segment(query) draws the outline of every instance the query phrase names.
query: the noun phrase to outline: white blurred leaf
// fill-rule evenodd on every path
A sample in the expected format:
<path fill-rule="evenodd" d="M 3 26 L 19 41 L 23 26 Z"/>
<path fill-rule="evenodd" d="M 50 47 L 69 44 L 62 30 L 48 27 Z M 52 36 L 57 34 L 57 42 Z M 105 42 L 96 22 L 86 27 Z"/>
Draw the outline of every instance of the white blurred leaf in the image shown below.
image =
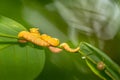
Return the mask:
<path fill-rule="evenodd" d="M 84 31 L 86 33 L 92 34 L 94 33 L 97 37 L 101 39 L 106 40 L 114 38 L 114 37 L 118 31 L 118 30 L 120 26 L 119 22 L 120 18 L 120 6 L 119 8 L 118 4 L 114 3 L 109 0 L 68 0 L 67 2 L 64 0 L 55 0 L 55 5 L 57 9 L 61 15 L 65 20 L 68 24 L 69 26 L 80 30 L 80 31 Z M 76 24 L 78 25 L 75 25 Z"/>

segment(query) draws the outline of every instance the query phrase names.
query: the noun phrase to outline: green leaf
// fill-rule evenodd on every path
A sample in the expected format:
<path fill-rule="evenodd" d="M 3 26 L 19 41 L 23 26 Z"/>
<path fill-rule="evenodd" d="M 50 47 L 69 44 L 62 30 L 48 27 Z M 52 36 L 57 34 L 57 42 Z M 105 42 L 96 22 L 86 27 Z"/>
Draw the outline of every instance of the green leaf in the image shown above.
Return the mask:
<path fill-rule="evenodd" d="M 20 31 L 27 30 L 25 27 L 13 20 L 3 16 L 0 16 L 0 80 L 32 80 L 38 76 L 42 70 L 44 66 L 45 60 L 45 54 L 43 50 L 42 50 L 38 47 L 31 46 L 27 44 L 18 43 L 18 38 L 17 36 Z"/>
<path fill-rule="evenodd" d="M 13 20 L 6 17 L 0 15 L 0 49 L 1 49 L 8 46 L 13 42 L 17 42 L 17 35 L 20 31 L 25 30 L 26 30 L 26 28 L 20 24 Z"/>
<path fill-rule="evenodd" d="M 88 65 L 94 73 L 98 75 L 100 77 L 105 80 L 119 80 L 120 78 L 119 74 L 120 76 L 120 67 L 113 61 L 104 53 L 98 49 L 87 43 L 83 42 L 80 44 L 80 53 L 84 56 L 86 61 Z M 97 68 L 97 64 L 102 61 L 104 63 L 105 69 L 103 70 L 99 70 L 101 69 Z"/>
<path fill-rule="evenodd" d="M 26 30 L 26 28 L 20 24 L 13 20 L 3 16 L 0 16 L 0 36 L 10 37 L 17 38 L 17 35 L 20 31 L 25 30 Z"/>
<path fill-rule="evenodd" d="M 29 46 L 25 46 L 21 47 L 20 45 L 16 44 L 17 45 L 13 45 L 4 49 L 0 51 L 0 80 L 34 80 L 32 79 L 36 78 L 43 68 L 45 61 L 45 55 L 44 51 L 36 48 L 33 48 Z"/>

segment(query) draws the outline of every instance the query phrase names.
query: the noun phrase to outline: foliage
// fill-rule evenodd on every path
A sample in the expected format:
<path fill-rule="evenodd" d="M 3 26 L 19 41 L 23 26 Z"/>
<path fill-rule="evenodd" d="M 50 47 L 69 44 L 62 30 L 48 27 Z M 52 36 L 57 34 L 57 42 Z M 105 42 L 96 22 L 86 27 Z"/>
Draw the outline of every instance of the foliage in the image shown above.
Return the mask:
<path fill-rule="evenodd" d="M 85 58 L 86 62 L 91 69 L 95 73 L 100 77 L 105 80 L 119 80 L 120 78 L 119 76 L 120 72 L 120 67 L 114 62 L 106 55 L 104 55 L 106 54 L 102 52 L 96 48 L 89 44 L 84 42 L 83 41 L 80 45 L 80 52 Z M 103 66 L 103 68 L 101 67 L 97 67 L 99 66 Z M 98 63 L 103 62 L 100 64 Z"/>
<path fill-rule="evenodd" d="M 119 38 L 120 40 L 119 27 L 120 12 L 119 9 L 119 0 L 0 0 L 0 14 L 6 16 L 15 20 L 15 21 L 2 16 L 0 16 L 0 66 L 1 64 L 0 71 L 0 80 L 31 80 L 35 78 L 38 80 L 83 80 L 81 79 L 88 80 L 101 80 L 100 78 L 104 79 L 106 78 L 119 80 L 119 70 L 117 73 L 118 67 L 114 67 L 120 64 L 119 60 L 120 52 Z M 17 35 L 20 31 L 28 29 L 32 27 L 38 27 L 41 33 L 45 33 L 57 38 L 62 42 L 66 42 L 72 46 L 70 47 L 74 47 L 82 41 L 85 41 L 91 44 L 83 43 L 80 45 L 81 49 L 81 54 L 75 53 L 77 54 L 68 53 L 70 52 L 63 51 L 59 54 L 52 54 L 48 49 L 44 49 L 31 43 L 23 44 L 19 44 L 17 41 Z M 105 72 L 99 73 L 99 71 L 96 67 L 98 61 L 103 61 L 105 64 L 105 70 L 109 71 L 111 75 Z M 101 52 L 92 46 L 95 46 L 106 53 Z M 92 52 L 93 58 L 90 55 L 85 55 Z M 117 64 L 112 61 L 108 58 L 111 57 Z M 92 58 L 94 61 L 98 60 L 94 64 L 91 60 Z M 91 58 L 82 59 L 82 58 L 87 56 Z M 109 64 L 115 64 L 114 66 L 108 66 Z M 98 76 L 94 75 L 95 72 Z M 106 57 L 105 53 L 108 55 Z M 22 25 L 18 24 L 21 23 Z"/>
<path fill-rule="evenodd" d="M 1 64 L 0 69 L 0 79 L 3 80 L 31 80 L 35 78 L 36 78 L 43 68 L 45 60 L 45 55 L 44 51 L 39 49 L 40 48 L 36 48 L 34 47 L 33 49 L 33 46 L 28 46 L 28 44 L 19 44 L 17 40 L 17 35 L 19 31 L 26 30 L 25 27 L 24 27 L 18 23 L 8 18 L 1 16 L 0 17 L 0 66 Z"/>

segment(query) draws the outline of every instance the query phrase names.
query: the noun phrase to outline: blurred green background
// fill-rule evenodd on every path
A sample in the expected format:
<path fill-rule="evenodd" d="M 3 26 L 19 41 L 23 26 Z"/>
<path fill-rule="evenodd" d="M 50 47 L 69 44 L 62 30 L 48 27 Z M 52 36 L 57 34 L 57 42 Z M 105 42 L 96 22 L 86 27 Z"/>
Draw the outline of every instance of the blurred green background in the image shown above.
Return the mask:
<path fill-rule="evenodd" d="M 39 27 L 41 32 L 42 33 L 46 33 L 50 35 L 60 39 L 61 42 L 66 42 L 71 41 L 72 44 L 76 45 L 80 43 L 81 41 L 85 41 L 95 46 L 106 53 L 109 57 L 111 57 L 119 66 L 120 64 L 120 35 L 120 7 L 119 0 L 0 0 L 0 14 L 4 16 L 6 16 L 13 19 L 23 25 L 27 28 L 32 27 Z M 46 58 L 46 60 L 44 68 L 41 74 L 34 80 L 101 80 L 100 78 L 95 75 L 94 74 L 87 66 L 84 61 L 83 59 L 82 61 L 80 54 L 70 54 L 65 52 L 61 52 L 61 54 L 52 54 L 49 50 L 45 50 Z"/>

